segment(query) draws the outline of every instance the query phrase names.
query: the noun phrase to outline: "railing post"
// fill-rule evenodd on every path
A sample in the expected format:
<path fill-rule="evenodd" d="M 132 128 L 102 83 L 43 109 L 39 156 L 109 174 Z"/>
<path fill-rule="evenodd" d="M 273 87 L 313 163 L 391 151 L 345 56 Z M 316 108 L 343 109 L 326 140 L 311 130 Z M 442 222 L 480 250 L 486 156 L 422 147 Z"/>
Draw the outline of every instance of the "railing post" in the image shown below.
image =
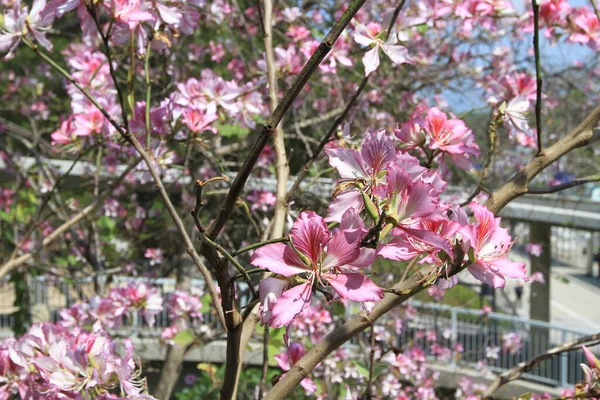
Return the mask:
<path fill-rule="evenodd" d="M 456 345 L 458 339 L 457 318 L 457 310 L 453 307 L 451 310 L 451 336 L 450 340 L 452 349 L 452 356 L 451 365 L 456 365 L 456 359 L 457 353 L 455 349 L 455 345 Z"/>
<path fill-rule="evenodd" d="M 560 367 L 559 386 L 563 388 L 568 387 L 568 352 L 563 352 L 560 356 L 559 360 Z M 562 334 L 561 343 L 566 343 L 566 331 L 563 330 Z"/>

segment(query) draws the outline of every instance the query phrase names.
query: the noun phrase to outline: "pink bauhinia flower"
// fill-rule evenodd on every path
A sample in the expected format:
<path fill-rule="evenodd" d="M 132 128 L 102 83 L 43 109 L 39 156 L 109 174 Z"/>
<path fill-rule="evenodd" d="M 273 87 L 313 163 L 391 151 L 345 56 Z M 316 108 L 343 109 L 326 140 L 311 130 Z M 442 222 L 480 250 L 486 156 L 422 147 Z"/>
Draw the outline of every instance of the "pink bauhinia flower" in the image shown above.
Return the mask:
<path fill-rule="evenodd" d="M 48 51 L 52 51 L 52 44 L 45 36 L 45 31 L 49 30 L 54 18 L 53 13 L 45 13 L 46 4 L 46 0 L 34 0 L 30 12 L 25 4 L 23 7 L 20 0 L 15 0 L 11 9 L 4 13 L 3 20 L 3 25 L 0 29 L 0 52 L 8 51 L 9 56 L 20 42 L 22 37 L 26 36 L 28 33 L 43 47 Z"/>
<path fill-rule="evenodd" d="M 196 133 L 208 130 L 212 131 L 215 135 L 217 133 L 217 129 L 210 126 L 214 121 L 218 120 L 218 116 L 215 114 L 210 114 L 206 113 L 202 110 L 197 107 L 187 107 L 183 112 L 183 121 L 190 130 L 191 131 Z"/>
<path fill-rule="evenodd" d="M 526 280 L 527 276 L 525 264 L 508 260 L 506 255 L 514 243 L 506 229 L 500 227 L 500 218 L 496 218 L 486 207 L 473 202 L 470 206 L 474 213 L 477 224 L 465 226 L 459 230 L 464 239 L 463 248 L 466 254 L 472 253 L 475 260 L 468 268 L 469 272 L 477 279 L 496 288 L 504 287 L 506 277 Z"/>
<path fill-rule="evenodd" d="M 355 185 L 360 184 L 363 191 L 371 191 L 374 187 L 383 182 L 383 173 L 394 159 L 396 153 L 393 143 L 384 130 L 368 132 L 362 144 L 360 152 L 354 149 L 348 149 L 340 147 L 325 150 L 331 166 L 337 169 L 342 179 L 341 187 L 346 184 Z M 361 212 L 363 205 L 363 200 L 360 191 L 355 188 L 337 196 L 329 207 L 326 222 L 340 222 L 342 216 L 348 209 L 354 208 Z"/>
<path fill-rule="evenodd" d="M 528 253 L 536 257 L 540 257 L 543 252 L 543 248 L 541 244 L 535 243 L 528 243 L 525 248 Z"/>
<path fill-rule="evenodd" d="M 141 0 L 113 0 L 113 10 L 112 10 L 114 18 L 118 21 L 128 24 L 130 30 L 135 29 L 140 22 L 146 21 L 154 19 L 154 16 L 150 13 L 141 9 Z"/>
<path fill-rule="evenodd" d="M 273 312 L 268 324 L 275 327 L 287 325 L 304 309 L 311 303 L 313 285 L 318 284 L 332 287 L 341 298 L 362 302 L 379 301 L 383 296 L 382 290 L 370 280 L 363 275 L 354 271 L 358 268 L 368 266 L 359 262 L 372 262 L 372 259 L 361 260 L 360 239 L 362 235 L 357 231 L 339 231 L 332 236 L 323 218 L 311 211 L 301 213 L 293 226 L 290 238 L 290 246 L 280 243 L 270 244 L 256 250 L 252 256 L 251 263 L 256 266 L 287 277 L 301 275 L 305 277 L 306 282 L 285 291 L 281 294 L 272 307 L 267 302 L 268 311 Z M 275 290 L 271 289 L 270 301 L 277 297 Z"/>
<path fill-rule="evenodd" d="M 284 371 L 289 371 L 294 364 L 295 364 L 304 356 L 305 352 L 304 348 L 302 344 L 297 342 L 292 342 L 288 348 L 286 352 L 273 356 L 277 362 L 278 366 Z M 301 382 L 301 386 L 309 393 L 314 393 L 317 389 L 316 385 L 310 378 L 306 377 Z"/>
<path fill-rule="evenodd" d="M 362 59 L 365 69 L 365 76 L 367 76 L 376 70 L 380 63 L 379 54 L 380 47 L 386 55 L 396 64 L 408 63 L 412 63 L 408 55 L 408 51 L 404 46 L 396 45 L 394 40 L 385 42 L 377 36 L 383 33 L 380 25 L 376 23 L 370 23 L 367 25 L 357 24 L 354 35 L 354 40 L 359 44 L 365 46 L 373 46 L 373 48 L 365 53 Z"/>
<path fill-rule="evenodd" d="M 433 150 L 445 153 L 460 167 L 464 169 L 469 169 L 472 165 L 471 157 L 475 157 L 479 156 L 479 149 L 475 141 L 475 138 L 471 130 L 467 127 L 463 121 L 458 119 L 453 116 L 449 119 L 445 113 L 435 107 L 429 110 L 426 114 L 423 127 L 429 138 L 429 148 Z"/>
<path fill-rule="evenodd" d="M 513 137 L 516 133 L 520 132 L 531 135 L 531 131 L 527 119 L 527 114 L 530 104 L 526 97 L 521 95 L 512 99 L 506 104 L 501 105 L 499 111 L 509 131 L 509 137 Z"/>
<path fill-rule="evenodd" d="M 508 352 L 514 354 L 520 351 L 522 347 L 522 340 L 518 334 L 514 332 L 510 332 L 502 336 L 503 343 L 502 348 L 504 352 Z"/>

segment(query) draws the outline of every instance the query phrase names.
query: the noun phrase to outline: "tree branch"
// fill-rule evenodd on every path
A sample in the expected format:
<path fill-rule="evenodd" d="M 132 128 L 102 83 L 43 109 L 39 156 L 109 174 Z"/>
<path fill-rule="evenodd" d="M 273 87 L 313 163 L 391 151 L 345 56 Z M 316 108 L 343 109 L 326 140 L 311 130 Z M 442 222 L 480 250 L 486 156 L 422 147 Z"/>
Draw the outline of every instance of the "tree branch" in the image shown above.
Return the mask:
<path fill-rule="evenodd" d="M 543 83 L 542 76 L 540 55 L 539 36 L 539 10 L 540 6 L 537 0 L 532 0 L 533 15 L 534 21 L 533 41 L 536 73 L 536 95 L 535 116 L 537 132 L 537 140 L 538 154 L 543 153 L 542 134 L 542 87 Z"/>
<path fill-rule="evenodd" d="M 367 0 L 353 0 L 323 40 L 297 76 L 294 82 L 277 107 L 272 113 L 261 130 L 259 136 L 252 147 L 248 156 L 235 179 L 220 211 L 216 219 L 208 229 L 207 234 L 212 240 L 217 236 L 230 216 L 237 200 L 262 150 L 270 137 L 309 79 L 332 48 L 337 39 L 354 16 Z"/>
<path fill-rule="evenodd" d="M 553 348 L 542 354 L 528 360 L 520 363 L 511 369 L 500 374 L 497 378 L 487 389 L 481 398 L 486 399 L 493 399 L 492 395 L 503 385 L 509 382 L 517 379 L 525 372 L 532 369 L 541 362 L 547 359 L 549 359 L 559 354 L 577 349 L 582 345 L 591 342 L 595 342 L 596 345 L 600 340 L 600 333 L 596 333 L 596 334 L 585 336 L 572 341 L 565 343 Z"/>
<path fill-rule="evenodd" d="M 594 129 L 598 124 L 600 120 L 600 104 L 577 126 L 570 131 L 561 139 L 551 146 L 546 148 L 542 153 L 538 154 L 505 184 L 499 189 L 492 193 L 486 204 L 489 210 L 496 214 L 512 200 L 528 192 L 530 182 L 543 170 L 564 155 L 577 148 L 582 147 L 600 139 L 600 133 L 594 133 Z"/>
<path fill-rule="evenodd" d="M 600 181 L 600 175 L 592 175 L 587 177 L 577 178 L 568 182 L 561 184 L 549 187 L 541 188 L 534 188 L 530 187 L 527 191 L 528 194 L 544 194 L 555 193 L 563 190 L 581 185 L 587 183 Z"/>

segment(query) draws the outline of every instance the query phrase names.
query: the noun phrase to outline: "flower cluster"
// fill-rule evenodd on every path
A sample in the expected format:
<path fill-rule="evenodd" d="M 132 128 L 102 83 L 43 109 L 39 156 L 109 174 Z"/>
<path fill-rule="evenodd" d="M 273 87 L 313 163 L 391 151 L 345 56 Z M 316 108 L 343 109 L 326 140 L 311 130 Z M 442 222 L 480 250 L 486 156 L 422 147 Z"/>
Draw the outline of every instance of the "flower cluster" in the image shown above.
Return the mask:
<path fill-rule="evenodd" d="M 107 296 L 103 297 L 97 296 L 92 297 L 88 303 L 79 302 L 60 312 L 61 319 L 60 324 L 65 327 L 91 327 L 95 330 L 104 329 L 117 329 L 122 325 L 124 316 L 132 317 L 139 312 L 150 326 L 154 325 L 156 315 L 163 310 L 163 301 L 160 292 L 145 282 L 131 282 L 127 286 L 111 288 Z"/>
<path fill-rule="evenodd" d="M 122 351 L 118 351 L 118 343 L 101 330 L 91 333 L 75 328 L 45 323 L 32 326 L 24 336 L 18 339 L 9 339 L 0 344 L 0 398 L 6 399 L 19 397 L 23 399 L 40 400 L 78 399 L 93 398 L 100 400 L 108 400 L 124 398 L 135 400 L 150 400 L 154 398 L 145 394 L 146 386 L 140 375 L 133 358 L 133 345 L 129 339 L 124 340 Z"/>
<path fill-rule="evenodd" d="M 187 329 L 192 330 L 196 336 L 206 334 L 210 331 L 209 325 L 203 324 L 203 317 L 202 312 L 203 306 L 202 301 L 199 295 L 184 291 L 179 290 L 170 294 L 166 305 L 170 322 L 170 326 L 162 332 L 161 337 L 166 342 L 173 344 L 173 340 L 178 333 Z"/>
<path fill-rule="evenodd" d="M 332 288 L 336 296 L 342 299 L 367 303 L 379 301 L 383 291 L 360 271 L 372 264 L 377 256 L 399 261 L 420 258 L 421 263 L 428 262 L 439 265 L 440 279 L 453 277 L 447 285 L 456 283 L 456 273 L 461 266 L 467 268 L 475 278 L 494 287 L 504 287 L 506 277 L 527 279 L 525 264 L 508 261 L 506 256 L 513 243 L 506 230 L 500 227 L 499 220 L 485 207 L 475 203 L 469 205 L 474 215 L 472 223 L 462 210 L 445 204 L 440 198 L 446 184 L 438 174 L 421 166 L 417 158 L 395 148 L 393 141 L 384 130 L 367 133 L 360 151 L 340 147 L 326 149 L 331 165 L 338 170 L 342 178 L 325 219 L 310 211 L 301 213 L 293 225 L 288 244 L 280 243 L 270 244 L 255 250 L 250 263 L 279 275 L 266 278 L 260 282 L 259 288 L 264 322 L 274 326 L 288 325 L 310 304 L 314 290 Z M 427 132 L 440 132 L 446 129 L 458 129 L 463 136 L 466 128 L 460 120 L 449 120 L 435 108 L 426 113 L 432 118 L 422 125 Z M 374 225 L 368 228 L 360 215 L 364 211 L 371 216 Z M 340 224 L 335 232 L 331 232 L 325 221 Z M 453 145 L 448 144 L 445 150 L 452 154 Z"/>

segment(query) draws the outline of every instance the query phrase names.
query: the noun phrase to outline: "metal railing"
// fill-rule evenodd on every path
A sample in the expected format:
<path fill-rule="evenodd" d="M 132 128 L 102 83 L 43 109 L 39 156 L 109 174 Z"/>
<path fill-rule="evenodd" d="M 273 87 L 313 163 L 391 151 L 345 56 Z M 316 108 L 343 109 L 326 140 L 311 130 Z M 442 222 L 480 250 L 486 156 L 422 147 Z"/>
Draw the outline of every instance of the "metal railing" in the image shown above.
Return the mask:
<path fill-rule="evenodd" d="M 509 369 L 522 362 L 544 353 L 551 348 L 563 343 L 594 333 L 581 330 L 567 328 L 542 321 L 530 320 L 524 318 L 492 312 L 484 317 L 480 310 L 455 307 L 434 303 L 425 303 L 414 301 L 409 303 L 419 311 L 414 319 L 403 327 L 402 333 L 398 338 L 398 347 L 403 348 L 411 344 L 419 344 L 428 354 L 432 344 L 436 342 L 444 346 L 452 348 L 456 343 L 460 343 L 464 350 L 461 354 L 454 352 L 450 362 L 454 365 L 461 365 L 476 367 L 479 361 L 486 360 L 486 367 L 495 372 L 501 372 Z M 581 350 L 565 353 L 551 359 L 543 361 L 535 368 L 523 375 L 523 378 L 547 385 L 562 387 L 570 387 L 583 379 L 583 373 L 579 365 L 585 362 Z M 503 335 L 515 332 L 521 340 L 521 347 L 515 351 L 503 351 Z M 417 332 L 430 330 L 436 332 L 436 341 L 428 340 Z M 487 347 L 498 347 L 497 358 L 486 358 Z M 597 353 L 600 349 L 600 345 L 590 348 Z"/>
<path fill-rule="evenodd" d="M 449 306 L 440 304 L 411 301 L 409 304 L 418 310 L 416 317 L 403 326 L 401 334 L 397 338 L 397 345 L 401 350 L 410 345 L 418 345 L 429 355 L 434 342 L 450 349 L 459 343 L 465 350 L 459 353 L 454 350 L 449 361 L 452 365 L 476 367 L 479 361 L 486 359 L 486 348 L 495 346 L 500 349 L 495 359 L 487 358 L 487 368 L 496 372 L 501 372 L 542 353 L 555 346 L 593 333 L 509 315 L 492 312 L 483 317 L 481 310 Z M 58 321 L 60 309 L 69 306 L 90 291 L 92 282 L 81 281 L 76 286 L 60 282 L 52 286 L 42 279 L 33 279 L 30 285 L 30 297 L 33 304 L 43 304 L 47 307 L 49 320 Z M 543 362 L 523 377 L 549 386 L 569 387 L 584 379 L 579 364 L 584 362 L 582 351 L 573 351 Z M 156 316 L 156 321 L 153 327 L 149 327 L 141 317 L 124 318 L 120 332 L 130 329 L 135 335 L 158 336 L 162 330 L 171 324 L 166 309 Z M 503 335 L 514 332 L 521 340 L 523 347 L 513 352 L 502 351 Z M 173 279 L 161 278 L 149 281 L 158 288 L 165 297 L 176 288 Z M 14 318 L 10 315 L 0 313 L 0 336 L 9 336 L 14 325 Z M 116 277 L 113 284 L 123 284 L 136 278 Z M 435 341 L 429 340 L 423 335 L 424 330 L 435 332 Z M 201 280 L 193 280 L 193 287 L 204 287 Z M 207 313 L 204 317 L 207 322 L 214 320 L 214 315 Z M 347 307 L 347 313 L 353 313 L 353 307 Z M 600 345 L 591 349 L 599 353 Z M 10 289 L 5 283 L 3 290 Z"/>

